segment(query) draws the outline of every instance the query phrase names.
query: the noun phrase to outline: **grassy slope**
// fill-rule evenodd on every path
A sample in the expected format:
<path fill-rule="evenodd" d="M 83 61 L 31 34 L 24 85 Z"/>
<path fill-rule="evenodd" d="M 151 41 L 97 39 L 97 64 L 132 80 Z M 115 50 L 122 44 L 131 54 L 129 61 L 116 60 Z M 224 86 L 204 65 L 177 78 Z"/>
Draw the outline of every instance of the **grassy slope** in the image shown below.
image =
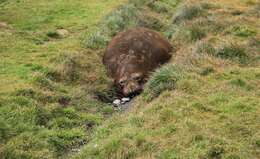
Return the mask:
<path fill-rule="evenodd" d="M 143 3 L 148 1 L 131 0 L 132 4 L 124 6 L 101 20 L 97 29 L 95 24 L 106 14 L 118 6 L 118 1 L 112 1 L 99 2 L 93 0 L 87 2 L 81 1 L 29 1 L 14 1 L 1 4 L 0 21 L 8 22 L 11 28 L 4 29 L 0 28 L 0 39 L 1 65 L 0 130 L 0 155 L 6 158 L 54 158 L 67 156 L 67 152 L 74 152 L 76 158 L 209 158 L 259 158 L 259 73 L 259 4 L 256 0 L 206 1 L 182 1 L 188 6 L 175 9 L 179 1 L 165 0 L 149 4 Z M 135 102 L 135 107 L 129 112 L 116 115 L 104 123 L 104 119 L 113 112 L 109 106 L 93 99 L 93 92 L 104 90 L 109 82 L 105 76 L 101 61 L 102 50 L 109 39 L 117 32 L 136 25 L 146 26 L 159 31 L 169 38 L 175 47 L 176 53 L 170 64 L 158 71 L 147 84 L 146 91 Z M 66 29 L 70 32 L 67 38 L 51 38 L 46 35 L 51 34 L 60 28 Z M 93 50 L 81 48 L 81 42 Z M 81 35 L 87 30 L 87 38 Z M 79 147 L 87 143 L 80 152 Z M 56 56 L 64 51 L 69 53 Z M 101 125 L 96 129 L 91 129 L 97 125 Z"/>
<path fill-rule="evenodd" d="M 52 61 L 58 61 L 70 63 L 74 59 L 69 59 L 78 54 L 78 52 L 85 52 L 86 58 L 80 59 L 85 61 L 88 68 L 91 69 L 92 76 L 99 73 L 91 68 L 94 68 L 100 71 L 99 56 L 94 52 L 87 52 L 81 45 L 81 41 L 87 32 L 91 32 L 102 18 L 117 7 L 126 2 L 123 0 L 108 0 L 110 1 L 82 0 L 76 1 L 70 0 L 66 1 L 58 0 L 49 1 L 41 0 L 37 1 L 29 0 L 22 1 L 15 0 L 0 1 L 0 22 L 8 24 L 5 26 L 0 26 L 0 132 L 0 158 L 55 158 L 66 155 L 73 149 L 77 149 L 81 145 L 88 139 L 88 133 L 93 126 L 100 123 L 103 117 L 102 113 L 97 113 L 98 109 L 103 109 L 104 104 L 98 103 L 87 93 L 90 87 L 85 83 L 84 87 L 77 83 L 51 81 L 47 75 L 52 73 L 53 68 L 58 68 L 57 63 Z M 58 38 L 47 36 L 56 32 L 56 30 L 62 28 L 68 30 L 69 34 L 65 37 Z M 104 108 L 105 114 L 111 113 L 111 109 Z"/>
<path fill-rule="evenodd" d="M 132 110 L 123 114 L 115 115 L 96 130 L 90 141 L 75 158 L 131 158 L 192 159 L 196 158 L 205 159 L 211 158 L 216 159 L 222 158 L 229 159 L 255 159 L 260 158 L 260 91 L 260 80 L 259 57 L 260 53 L 259 18 L 259 2 L 242 0 L 219 1 L 201 1 L 191 0 L 183 2 L 184 6 L 179 8 L 174 14 L 174 23 L 166 31 L 166 35 L 173 30 L 172 43 L 175 47 L 176 53 L 170 64 L 158 70 L 150 80 L 144 93 L 138 97 Z M 142 14 L 147 13 L 154 17 L 167 16 L 163 9 L 158 7 L 147 7 Z M 170 1 L 164 1 L 167 5 Z"/>
<path fill-rule="evenodd" d="M 1 29 L 0 47 L 1 59 L 0 64 L 1 68 L 0 77 L 0 92 L 8 92 L 21 87 L 29 87 L 31 76 L 33 71 L 38 65 L 43 66 L 49 65 L 48 62 L 50 58 L 60 53 L 67 52 L 75 52 L 80 50 L 80 38 L 86 31 L 90 32 L 98 21 L 105 15 L 107 14 L 123 1 L 119 1 L 96 2 L 95 0 L 81 1 L 76 2 L 71 0 L 64 2 L 61 0 L 49 1 L 47 2 L 43 0 L 35 1 L 25 0 L 27 1 L 18 1 L 13 1 L 1 2 L 0 19 L 1 22 L 5 22 L 10 26 L 5 29 Z M 48 38 L 46 34 L 54 31 L 60 28 L 67 29 L 70 33 L 67 38 L 57 40 Z"/>

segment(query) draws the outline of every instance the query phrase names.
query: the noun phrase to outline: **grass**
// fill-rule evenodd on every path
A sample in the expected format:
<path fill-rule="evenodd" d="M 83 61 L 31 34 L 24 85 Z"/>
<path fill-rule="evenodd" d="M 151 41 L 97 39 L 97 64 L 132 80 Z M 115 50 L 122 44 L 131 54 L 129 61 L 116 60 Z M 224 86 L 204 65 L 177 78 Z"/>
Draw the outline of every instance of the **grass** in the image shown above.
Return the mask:
<path fill-rule="evenodd" d="M 204 8 L 200 5 L 184 5 L 180 10 L 179 8 L 179 12 L 178 12 L 174 15 L 173 22 L 178 22 L 186 20 L 191 20 L 196 17 L 200 16 L 205 12 Z"/>
<path fill-rule="evenodd" d="M 51 158 L 66 157 L 70 153 L 76 150 L 85 143 L 93 128 L 101 123 L 105 116 L 109 116 L 113 110 L 109 109 L 107 104 L 99 102 L 93 98 L 89 92 L 96 89 L 100 90 L 106 83 L 105 74 L 102 70 L 97 67 L 97 62 L 101 66 L 98 55 L 94 52 L 88 52 L 81 47 L 82 34 L 95 30 L 96 23 L 112 10 L 126 1 L 108 1 L 104 2 L 88 1 L 88 3 L 81 1 L 76 2 L 72 1 L 63 2 L 63 1 L 56 0 L 51 2 L 41 1 L 9 1 L 1 2 L 0 7 L 0 22 L 4 22 L 9 26 L 5 28 L 0 28 L 0 51 L 1 55 L 0 70 L 0 140 L 0 158 Z M 100 82 L 99 88 L 89 87 L 91 80 Z M 92 74 L 85 74 L 86 69 L 92 70 Z M 97 76 L 101 77 L 96 81 Z M 94 66 L 98 73 L 94 71 Z M 86 52 L 81 54 L 77 52 Z"/>
<path fill-rule="evenodd" d="M 233 27 L 231 32 L 235 35 L 241 37 L 248 37 L 256 35 L 256 31 L 253 31 L 255 30 L 248 28 L 250 27 L 244 26 L 235 26 Z"/>
<path fill-rule="evenodd" d="M 5 22 L 10 26 L 9 29 L 1 29 L 0 47 L 1 57 L 1 69 L 0 75 L 1 77 L 1 92 L 11 91 L 18 87 L 27 87 L 30 83 L 25 77 L 30 77 L 33 72 L 30 67 L 24 67 L 30 65 L 39 65 L 43 67 L 49 66 L 48 60 L 50 59 L 66 50 L 66 52 L 76 52 L 81 50 L 80 42 L 82 34 L 86 32 L 91 32 L 100 19 L 124 1 L 112 1 L 96 3 L 97 2 L 92 0 L 87 3 L 83 2 L 84 1 L 63 3 L 59 1 L 48 2 L 42 1 L 33 2 L 29 1 L 19 3 L 8 1 L 1 3 L 1 10 L 0 12 L 1 16 L 0 21 Z M 68 37 L 60 39 L 54 39 L 48 37 L 57 35 L 57 30 L 62 28 L 69 31 Z"/>
<path fill-rule="evenodd" d="M 220 2 L 207 2 L 189 1 L 177 10 L 174 16 L 174 24 L 168 24 L 169 28 L 167 37 L 171 40 L 176 50 L 174 58 L 169 64 L 158 69 L 151 77 L 146 85 L 144 93 L 136 99 L 134 107 L 128 112 L 115 115 L 99 127 L 91 140 L 74 158 L 80 159 L 88 157 L 93 158 L 213 158 L 255 158 L 259 157 L 258 144 L 259 133 L 257 124 L 259 109 L 259 86 L 253 87 L 259 80 L 259 63 L 252 62 L 257 56 L 254 48 L 246 44 L 258 35 L 258 31 L 243 37 L 235 33 L 226 33 L 230 28 L 230 24 L 238 24 L 248 25 L 257 31 L 255 24 L 250 22 L 242 22 L 235 18 L 235 13 L 231 19 L 222 9 L 226 7 L 234 8 L 241 6 L 234 1 L 228 3 Z M 168 13 L 154 8 L 155 3 L 148 6 L 153 12 L 168 15 Z M 243 33 L 245 28 L 238 31 Z M 238 16 L 246 16 L 245 13 Z M 243 9 L 243 13 L 248 11 Z"/>
<path fill-rule="evenodd" d="M 95 1 L 63 1 L 57 0 L 48 2 L 44 1 L 7 1 L 0 1 L 0 22 L 5 22 L 8 27 L 0 28 L 0 51 L 1 55 L 0 70 L 0 157 L 5 158 L 103 158 L 215 158 L 258 158 L 260 137 L 259 130 L 259 82 L 260 78 L 259 65 L 259 33 L 257 8 L 259 4 L 256 0 L 244 1 L 233 0 L 229 1 L 173 1 L 165 0 L 152 2 L 144 0 L 116 1 L 112 0 L 99 2 Z M 134 100 L 130 110 L 123 113 L 116 113 L 108 102 L 114 100 L 115 90 L 108 88 L 112 81 L 107 77 L 101 60 L 103 50 L 109 40 L 117 33 L 133 26 L 143 26 L 157 30 L 167 37 L 174 47 L 173 58 L 167 65 L 163 66 L 154 72 L 146 85 L 143 93 Z M 66 29 L 67 36 L 60 36 L 58 31 Z"/>
<path fill-rule="evenodd" d="M 167 65 L 162 68 L 154 73 L 151 77 L 147 84 L 146 83 L 146 88 L 143 95 L 144 95 L 147 101 L 151 100 L 156 97 L 160 95 L 163 91 L 167 90 L 171 90 L 175 88 L 176 83 L 182 78 L 183 74 L 181 71 L 181 69 L 176 66 L 172 65 Z"/>
<path fill-rule="evenodd" d="M 232 44 L 229 46 L 224 46 L 217 51 L 216 56 L 224 59 L 233 59 L 237 60 L 242 63 L 245 63 L 246 59 L 247 61 L 248 55 L 246 53 L 245 49 L 237 45 Z"/>

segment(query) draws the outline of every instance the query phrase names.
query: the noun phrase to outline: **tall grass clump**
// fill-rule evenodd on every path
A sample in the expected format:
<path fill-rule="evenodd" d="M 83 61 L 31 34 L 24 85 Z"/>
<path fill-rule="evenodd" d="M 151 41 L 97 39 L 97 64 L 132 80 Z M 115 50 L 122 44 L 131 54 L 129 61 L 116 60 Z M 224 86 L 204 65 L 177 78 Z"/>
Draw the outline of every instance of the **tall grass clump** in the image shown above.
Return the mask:
<path fill-rule="evenodd" d="M 168 13 L 170 11 L 170 7 L 169 4 L 163 3 L 165 2 L 157 1 L 153 1 L 149 3 L 148 6 L 153 10 L 156 12 L 161 13 Z"/>
<path fill-rule="evenodd" d="M 95 49 L 99 49 L 104 47 L 111 38 L 111 37 L 115 35 L 119 32 L 127 28 L 133 27 L 138 25 L 138 16 L 140 16 L 139 5 L 137 4 L 143 4 L 143 3 L 135 1 L 130 1 L 130 3 L 121 7 L 113 12 L 107 16 L 100 22 L 99 27 L 96 32 L 91 33 L 93 34 L 88 35 L 84 45 L 88 48 Z"/>
<path fill-rule="evenodd" d="M 180 23 L 182 21 L 188 20 L 192 20 L 192 19 L 203 15 L 204 13 L 205 15 L 205 9 L 200 5 L 194 5 L 188 6 L 190 5 L 185 5 L 181 7 L 174 16 L 173 19 L 173 23 Z"/>
<path fill-rule="evenodd" d="M 88 38 L 85 42 L 85 46 L 88 48 L 93 49 L 100 49 L 105 46 L 108 42 L 109 41 L 109 37 L 102 32 L 98 31 L 97 31 L 93 33 L 90 33 L 88 36 L 87 34 Z"/>
<path fill-rule="evenodd" d="M 167 17 L 170 15 L 171 17 L 175 8 L 179 2 L 179 0 L 173 1 L 167 0 L 159 1 L 139 0 L 141 1 L 135 0 L 130 0 L 127 4 L 120 7 L 107 16 L 101 21 L 97 30 L 92 33 L 88 34 L 86 39 L 84 43 L 84 46 L 91 49 L 100 49 L 104 48 L 111 38 L 121 31 L 137 26 L 150 28 L 159 31 L 166 30 L 164 21 L 155 16 L 145 14 L 146 10 L 144 8 L 147 6 L 152 11 L 160 13 Z"/>
<path fill-rule="evenodd" d="M 218 49 L 215 54 L 215 56 L 223 59 L 227 59 L 237 61 L 242 64 L 246 64 L 248 62 L 249 58 L 248 54 L 246 53 L 246 49 L 242 47 L 237 44 L 228 44 L 230 45 L 225 45 L 219 48 Z"/>
<path fill-rule="evenodd" d="M 204 41 L 200 41 L 196 43 L 195 47 L 194 51 L 195 49 L 195 53 L 201 54 L 205 54 L 214 55 L 216 51 L 216 50 L 212 44 L 208 42 Z"/>
<path fill-rule="evenodd" d="M 153 10 L 154 11 L 158 13 L 164 13 L 171 14 L 174 7 L 176 7 L 179 2 L 179 0 L 164 0 L 160 1 L 150 1 L 147 6 Z"/>
<path fill-rule="evenodd" d="M 247 26 L 235 26 L 231 29 L 231 33 L 236 36 L 243 37 L 248 37 L 256 35 L 256 31 L 252 29 Z"/>
<path fill-rule="evenodd" d="M 206 35 L 206 31 L 200 26 L 196 24 L 192 25 L 189 29 L 188 27 L 189 34 L 189 37 L 190 41 L 196 41 L 201 39 L 205 37 Z"/>
<path fill-rule="evenodd" d="M 128 5 L 123 6 L 108 16 L 104 22 L 104 24 L 107 28 L 108 30 L 106 31 L 110 34 L 109 35 L 113 36 L 124 29 L 134 26 L 136 26 L 138 22 L 137 23 L 137 18 L 140 14 L 139 8 L 136 6 L 132 4 L 128 4 Z"/>
<path fill-rule="evenodd" d="M 160 95 L 163 91 L 167 90 L 171 90 L 175 88 L 176 84 L 182 77 L 183 76 L 183 72 L 177 66 L 173 65 L 166 65 L 156 71 L 154 73 L 150 78 L 146 85 L 143 95 L 146 100 L 149 101 Z"/>

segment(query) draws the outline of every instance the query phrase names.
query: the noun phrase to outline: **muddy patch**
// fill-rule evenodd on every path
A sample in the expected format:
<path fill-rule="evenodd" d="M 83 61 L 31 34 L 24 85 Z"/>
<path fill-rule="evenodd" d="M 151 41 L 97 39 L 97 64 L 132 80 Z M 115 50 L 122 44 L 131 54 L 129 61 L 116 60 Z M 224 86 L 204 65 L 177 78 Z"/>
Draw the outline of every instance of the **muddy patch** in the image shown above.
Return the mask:
<path fill-rule="evenodd" d="M 129 109 L 131 107 L 135 97 L 125 97 L 118 91 L 113 87 L 111 87 L 106 90 L 102 91 L 94 92 L 95 99 L 104 103 L 110 104 L 112 108 L 113 107 L 114 110 L 119 111 L 125 111 Z"/>

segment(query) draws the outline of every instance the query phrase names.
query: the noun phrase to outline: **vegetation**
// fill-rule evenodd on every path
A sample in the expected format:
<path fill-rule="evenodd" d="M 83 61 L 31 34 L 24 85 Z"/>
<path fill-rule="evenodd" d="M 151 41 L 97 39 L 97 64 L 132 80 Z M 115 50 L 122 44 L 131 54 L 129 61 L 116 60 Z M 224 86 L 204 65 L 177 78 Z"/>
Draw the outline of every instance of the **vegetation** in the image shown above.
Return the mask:
<path fill-rule="evenodd" d="M 259 17 L 259 4 L 258 0 L 203 1 L 191 0 L 187 1 L 171 0 L 154 1 L 150 0 L 111 0 L 99 2 L 94 0 L 84 1 L 65 1 L 55 0 L 47 2 L 43 0 L 33 1 L 20 1 L 0 0 L 0 144 L 0 158 L 8 159 L 31 158 L 74 158 L 78 159 L 89 158 L 153 158 L 166 159 L 174 158 L 178 159 L 191 158 L 224 159 L 259 158 L 260 139 L 259 116 L 260 77 L 259 62 L 260 58 L 259 29 L 257 21 Z M 101 59 L 104 48 L 111 38 L 120 31 L 136 26 L 144 26 L 158 31 L 167 37 L 174 47 L 173 57 L 171 61 L 154 72 L 146 85 L 143 93 L 134 100 L 130 110 L 122 113 L 117 113 L 109 103 L 116 96 L 114 88 L 109 88 L 111 82 L 106 75 Z"/>
<path fill-rule="evenodd" d="M 0 152 L 0 158 L 12 159 L 27 158 L 63 158 L 74 152 L 77 152 L 80 147 L 86 143 L 94 127 L 100 124 L 106 117 L 111 115 L 112 107 L 93 98 L 95 91 L 102 91 L 106 86 L 109 80 L 105 76 L 100 57 L 100 53 L 87 51 L 81 47 L 82 35 L 86 32 L 91 32 L 95 30 L 95 25 L 106 15 L 114 9 L 125 2 L 112 0 L 105 2 L 98 2 L 94 0 L 77 2 L 71 1 L 66 2 L 57 0 L 45 2 L 45 0 L 35 1 L 10 1 L 8 0 L 0 3 L 0 51 Z"/>

